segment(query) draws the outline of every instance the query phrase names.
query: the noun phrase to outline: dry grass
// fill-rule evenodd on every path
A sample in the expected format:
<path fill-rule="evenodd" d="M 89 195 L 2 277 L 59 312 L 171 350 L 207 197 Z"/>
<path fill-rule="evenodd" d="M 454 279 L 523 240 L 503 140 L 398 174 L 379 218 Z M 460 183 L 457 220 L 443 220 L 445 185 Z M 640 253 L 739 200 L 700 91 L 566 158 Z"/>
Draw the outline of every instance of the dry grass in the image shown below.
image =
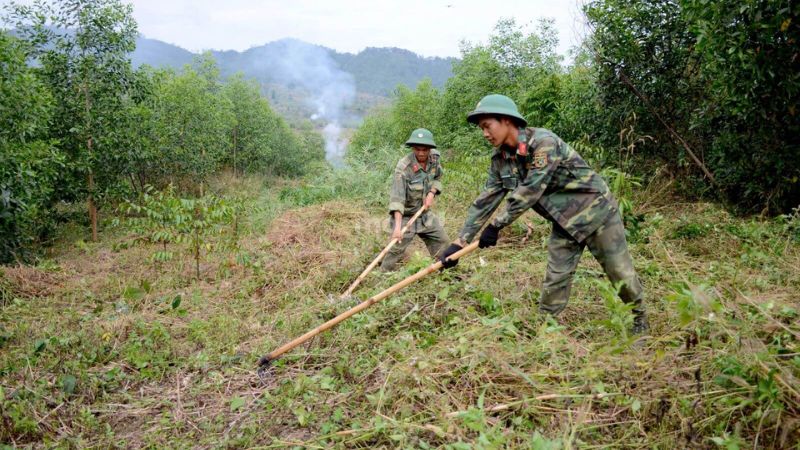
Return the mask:
<path fill-rule="evenodd" d="M 12 445 L 79 447 L 232 447 L 373 448 L 378 447 L 527 448 L 713 448 L 718 443 L 758 448 L 793 448 L 800 439 L 800 330 L 797 313 L 800 308 L 800 247 L 776 222 L 734 218 L 712 204 L 673 204 L 664 190 L 652 189 L 658 196 L 637 199 L 647 218 L 630 246 L 647 291 L 653 331 L 641 347 L 632 347 L 606 319 L 620 313 L 606 308 L 599 284 L 603 273 L 587 252 L 576 276 L 571 302 L 557 324 L 537 317 L 535 303 L 546 262 L 546 226 L 533 216 L 503 234 L 500 246 L 465 259 L 456 270 L 431 276 L 283 357 L 263 381 L 254 372 L 258 357 L 350 306 L 327 301 L 327 294 L 339 294 L 380 249 L 387 238 L 381 229 L 363 224 L 380 222 L 385 212 L 365 209 L 355 201 L 340 200 L 299 208 L 270 206 L 269 215 L 250 208 L 237 248 L 209 253 L 199 281 L 185 275 L 180 262 L 159 266 L 147 261 L 154 248 L 140 247 L 111 251 L 118 236 L 80 248 L 67 248 L 46 268 L 3 268 L 6 286 L 13 286 L 14 298 L 0 310 L 1 440 Z M 400 272 L 369 276 L 356 295 L 367 298 L 430 262 L 416 254 Z M 240 187 L 235 192 L 246 192 L 249 207 L 275 203 L 274 191 Z M 439 208 L 448 217 L 447 230 L 454 236 L 463 207 L 446 201 Z M 73 392 L 64 387 L 70 376 L 77 380 Z"/>
<path fill-rule="evenodd" d="M 62 278 L 59 274 L 27 266 L 9 266 L 5 267 L 0 267 L 0 276 L 4 279 L 8 295 L 26 298 L 44 297 L 52 295 L 58 287 Z"/>

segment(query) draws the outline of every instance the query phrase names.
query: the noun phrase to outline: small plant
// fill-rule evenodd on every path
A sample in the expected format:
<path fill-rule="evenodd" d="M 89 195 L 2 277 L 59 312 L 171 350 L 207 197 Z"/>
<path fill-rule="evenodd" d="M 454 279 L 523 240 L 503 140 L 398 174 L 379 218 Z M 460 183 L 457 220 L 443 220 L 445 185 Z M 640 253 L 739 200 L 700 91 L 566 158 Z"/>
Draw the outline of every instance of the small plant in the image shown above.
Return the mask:
<path fill-rule="evenodd" d="M 701 224 L 693 222 L 684 222 L 677 226 L 673 232 L 671 237 L 678 239 L 693 239 L 706 236 L 714 228 L 709 223 Z"/>
<path fill-rule="evenodd" d="M 633 210 L 632 196 L 635 189 L 641 187 L 641 177 L 635 176 L 621 170 L 614 168 L 605 168 L 599 173 L 607 180 L 611 190 L 619 204 L 620 215 L 624 218 Z"/>
<path fill-rule="evenodd" d="M 633 325 L 634 317 L 632 311 L 633 305 L 622 302 L 618 295 L 621 283 L 615 286 L 605 280 L 597 280 L 596 285 L 603 299 L 604 304 L 610 316 L 606 319 L 599 322 L 610 330 L 623 342 L 627 342 L 629 338 L 629 331 Z"/>
<path fill-rule="evenodd" d="M 138 203 L 126 202 L 121 209 L 132 216 L 127 221 L 129 225 L 138 235 L 136 241 L 161 244 L 163 248 L 152 255 L 152 261 L 165 262 L 171 260 L 174 255 L 168 250 L 167 243 L 188 244 L 188 249 L 195 263 L 195 277 L 200 278 L 200 259 L 202 249 L 209 251 L 214 247 L 209 240 L 211 236 L 222 233 L 224 225 L 233 222 L 236 209 L 220 198 L 213 195 L 208 195 L 195 199 L 178 198 L 173 187 L 169 185 L 164 191 L 157 191 L 149 185 Z"/>
<path fill-rule="evenodd" d="M 800 205 L 799 207 L 794 208 L 790 214 L 786 214 L 779 216 L 778 221 L 783 224 L 784 229 L 786 233 L 790 236 L 790 238 L 796 242 L 800 242 Z"/>
<path fill-rule="evenodd" d="M 593 166 L 596 167 L 602 167 L 606 162 L 608 158 L 607 153 L 603 147 L 592 145 L 589 141 L 587 137 L 575 141 L 569 142 L 569 145 L 579 153 L 583 159 Z"/>
<path fill-rule="evenodd" d="M 707 293 L 705 285 L 695 286 L 684 283 L 680 283 L 673 288 L 673 293 L 666 298 L 675 303 L 680 321 L 683 326 L 688 325 L 704 317 L 711 320 L 722 311 L 722 306 L 718 299 L 714 298 Z"/>
<path fill-rule="evenodd" d="M 728 433 L 724 433 L 724 435 L 720 437 L 712 437 L 711 441 L 719 447 L 717 448 L 723 448 L 726 450 L 738 450 L 746 444 L 739 436 L 735 435 L 729 435 Z"/>

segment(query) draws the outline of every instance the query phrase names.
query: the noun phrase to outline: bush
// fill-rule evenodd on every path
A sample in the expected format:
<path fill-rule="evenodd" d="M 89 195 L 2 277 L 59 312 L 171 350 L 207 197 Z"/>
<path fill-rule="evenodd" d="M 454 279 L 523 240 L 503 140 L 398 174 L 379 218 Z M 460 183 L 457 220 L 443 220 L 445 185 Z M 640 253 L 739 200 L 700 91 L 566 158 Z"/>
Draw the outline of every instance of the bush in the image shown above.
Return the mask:
<path fill-rule="evenodd" d="M 0 66 L 0 156 L 0 237 L 0 264 L 24 258 L 24 249 L 45 235 L 54 225 L 51 209 L 58 180 L 65 164 L 65 157 L 47 137 L 48 125 L 53 110 L 53 98 L 46 86 L 36 76 L 26 63 L 27 54 L 22 43 L 0 31 L 0 60 L 5 61 Z"/>

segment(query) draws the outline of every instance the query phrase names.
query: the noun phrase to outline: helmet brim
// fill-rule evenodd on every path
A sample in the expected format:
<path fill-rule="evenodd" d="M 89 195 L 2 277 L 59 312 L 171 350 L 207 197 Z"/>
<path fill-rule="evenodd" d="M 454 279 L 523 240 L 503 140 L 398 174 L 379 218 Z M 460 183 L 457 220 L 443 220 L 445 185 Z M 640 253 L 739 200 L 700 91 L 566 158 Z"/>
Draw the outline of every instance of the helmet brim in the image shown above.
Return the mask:
<path fill-rule="evenodd" d="M 522 127 L 527 127 L 527 120 L 520 115 L 512 115 L 495 111 L 483 110 L 475 110 L 468 114 L 467 119 L 468 122 L 477 125 L 480 121 L 482 117 L 487 116 L 491 116 L 506 117 L 511 119 L 517 126 Z"/>
<path fill-rule="evenodd" d="M 434 144 L 436 143 L 426 142 L 421 142 L 410 140 L 405 142 L 405 146 L 410 147 L 418 146 L 422 146 L 434 149 L 438 147 Z"/>

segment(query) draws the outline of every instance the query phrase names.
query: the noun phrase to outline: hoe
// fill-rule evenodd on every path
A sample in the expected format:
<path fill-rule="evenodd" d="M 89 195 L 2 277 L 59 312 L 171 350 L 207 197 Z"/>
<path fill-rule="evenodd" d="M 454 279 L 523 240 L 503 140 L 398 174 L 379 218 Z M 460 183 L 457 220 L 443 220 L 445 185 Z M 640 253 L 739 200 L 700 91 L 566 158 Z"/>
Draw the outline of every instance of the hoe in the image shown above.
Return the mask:
<path fill-rule="evenodd" d="M 271 363 L 285 353 L 306 342 L 321 333 L 335 326 L 345 320 L 421 279 L 441 269 L 443 265 L 441 261 L 437 261 L 426 268 L 420 270 L 415 274 L 410 276 L 381 292 L 315 328 L 274 350 L 260 359 L 258 373 L 263 376 Z M 456 260 L 478 248 L 478 240 L 450 256 L 448 260 Z M 393 244 L 392 242 L 370 266 L 374 265 Z M 353 285 L 347 291 L 352 292 Z"/>

